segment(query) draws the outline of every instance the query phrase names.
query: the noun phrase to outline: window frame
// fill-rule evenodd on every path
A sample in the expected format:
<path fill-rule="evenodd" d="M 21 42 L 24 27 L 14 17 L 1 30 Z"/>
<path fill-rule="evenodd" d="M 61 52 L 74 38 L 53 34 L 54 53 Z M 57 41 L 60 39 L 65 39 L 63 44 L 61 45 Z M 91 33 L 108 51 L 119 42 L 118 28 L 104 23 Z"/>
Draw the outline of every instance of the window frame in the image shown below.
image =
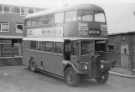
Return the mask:
<path fill-rule="evenodd" d="M 24 8 L 20 8 L 20 16 L 25 16 L 25 9 Z"/>
<path fill-rule="evenodd" d="M 106 17 L 104 12 L 95 12 L 94 15 L 94 22 L 97 22 L 106 23 Z M 104 18 L 104 21 L 102 21 L 98 19 L 98 22 L 96 19 L 96 15 L 98 14 L 102 14 Z"/>
<path fill-rule="evenodd" d="M 16 23 L 16 34 L 17 32 L 17 27 L 18 25 L 22 25 L 23 27 L 22 26 L 23 29 L 21 31 L 25 30 L 24 29 L 24 24 L 22 23 Z M 22 33 L 23 33 L 23 32 L 22 31 Z"/>
<path fill-rule="evenodd" d="M 10 7 L 6 6 L 3 6 L 3 12 L 6 13 L 10 13 Z M 8 10 L 9 11 L 5 11 L 6 7 Z"/>
<path fill-rule="evenodd" d="M 54 42 L 54 52 L 57 53 L 63 53 L 64 45 L 64 43 L 62 42 Z M 61 49 L 60 47 L 58 48 L 57 49 L 58 45 L 56 47 L 56 44 L 61 44 Z M 59 50 L 58 51 L 58 49 L 59 49 Z M 61 50 L 61 51 L 60 52 L 60 50 Z"/>
<path fill-rule="evenodd" d="M 54 22 L 55 24 L 63 24 L 65 19 L 65 13 L 64 12 L 59 12 L 54 14 Z M 63 18 L 61 18 L 61 21 L 58 22 L 58 21 L 56 22 L 56 19 L 57 17 L 56 16 L 60 17 L 61 14 L 61 17 L 63 17 Z M 64 15 L 62 16 L 62 15 Z M 59 15 L 59 16 L 58 15 Z"/>
<path fill-rule="evenodd" d="M 1 28 L 0 26 L 0 32 L 9 32 L 9 26 L 9 22 L 1 22 L 0 24 Z M 7 24 L 8 29 L 7 27 L 7 29 L 8 31 L 3 31 L 3 26 L 1 25 L 6 24 Z"/>
<path fill-rule="evenodd" d="M 67 22 L 73 22 L 79 20 L 77 18 L 78 14 L 77 16 L 77 10 L 72 10 L 68 11 L 65 11 L 64 14 L 65 14 L 64 16 L 64 20 L 65 24 Z M 76 13 L 75 16 L 75 20 L 73 20 L 73 17 L 71 21 L 71 16 L 69 21 L 69 18 L 68 20 L 66 19 L 70 17 L 68 15 L 67 17 L 67 12 L 69 14 L 70 13 L 72 12 Z M 72 15 L 73 15 L 73 14 L 72 13 Z"/>

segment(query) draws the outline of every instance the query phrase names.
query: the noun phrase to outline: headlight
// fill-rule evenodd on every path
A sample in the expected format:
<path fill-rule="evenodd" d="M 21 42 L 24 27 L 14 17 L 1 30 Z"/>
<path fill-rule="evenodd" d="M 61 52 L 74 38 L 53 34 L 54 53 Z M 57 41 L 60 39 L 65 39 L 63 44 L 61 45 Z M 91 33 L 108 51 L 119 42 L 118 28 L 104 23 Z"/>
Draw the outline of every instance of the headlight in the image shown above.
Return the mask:
<path fill-rule="evenodd" d="M 88 69 L 87 65 L 84 65 L 84 70 L 87 70 Z"/>
<path fill-rule="evenodd" d="M 100 68 L 103 69 L 104 67 L 103 63 L 102 65 L 101 63 Z"/>
<path fill-rule="evenodd" d="M 80 67 L 81 70 L 87 70 L 88 68 L 87 64 L 81 64 Z"/>

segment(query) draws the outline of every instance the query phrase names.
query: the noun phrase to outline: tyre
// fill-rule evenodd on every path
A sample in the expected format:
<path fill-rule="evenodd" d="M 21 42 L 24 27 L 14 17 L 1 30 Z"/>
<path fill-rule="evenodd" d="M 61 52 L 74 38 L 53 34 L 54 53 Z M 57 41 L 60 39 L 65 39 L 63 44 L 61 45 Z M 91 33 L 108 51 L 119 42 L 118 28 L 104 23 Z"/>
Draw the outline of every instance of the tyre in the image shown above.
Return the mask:
<path fill-rule="evenodd" d="M 107 82 L 109 75 L 109 73 L 107 72 L 100 75 L 100 76 L 96 78 L 97 83 L 101 84 L 105 84 Z"/>
<path fill-rule="evenodd" d="M 76 73 L 72 67 L 68 67 L 64 72 L 64 78 L 67 85 L 72 86 L 77 86 L 79 84 L 80 80 L 80 76 Z"/>
<path fill-rule="evenodd" d="M 31 61 L 29 67 L 32 72 L 36 72 L 36 65 L 34 61 Z"/>

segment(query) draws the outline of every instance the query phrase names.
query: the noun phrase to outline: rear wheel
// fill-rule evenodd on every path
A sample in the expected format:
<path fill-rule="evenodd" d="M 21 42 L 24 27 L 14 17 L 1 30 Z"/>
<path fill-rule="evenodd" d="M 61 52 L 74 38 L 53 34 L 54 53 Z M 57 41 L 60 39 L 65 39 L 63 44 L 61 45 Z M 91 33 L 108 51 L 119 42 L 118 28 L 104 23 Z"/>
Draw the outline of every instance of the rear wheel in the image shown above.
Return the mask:
<path fill-rule="evenodd" d="M 77 86 L 79 84 L 80 80 L 80 76 L 76 73 L 72 67 L 68 67 L 65 71 L 64 74 L 64 78 L 66 83 L 70 86 Z"/>
<path fill-rule="evenodd" d="M 107 72 L 100 75 L 100 76 L 96 78 L 96 80 L 99 84 L 103 84 L 107 82 L 109 75 L 109 73 Z"/>
<path fill-rule="evenodd" d="M 36 72 L 36 65 L 34 61 L 31 61 L 29 66 L 31 71 Z"/>

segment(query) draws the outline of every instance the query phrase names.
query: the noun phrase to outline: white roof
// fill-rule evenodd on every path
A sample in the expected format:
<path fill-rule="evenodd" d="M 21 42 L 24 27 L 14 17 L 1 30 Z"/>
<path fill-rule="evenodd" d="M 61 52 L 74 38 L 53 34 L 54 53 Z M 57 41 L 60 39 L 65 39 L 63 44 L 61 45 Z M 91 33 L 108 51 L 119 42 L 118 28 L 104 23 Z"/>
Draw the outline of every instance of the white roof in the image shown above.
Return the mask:
<path fill-rule="evenodd" d="M 60 42 L 64 42 L 64 39 L 62 38 L 34 38 L 30 37 L 26 37 L 22 39 L 25 40 L 29 40 L 33 41 L 31 40 L 36 41 L 53 41 Z"/>
<path fill-rule="evenodd" d="M 78 5 L 71 6 L 60 8 L 55 8 L 42 11 L 36 13 L 30 14 L 25 17 L 27 19 L 28 18 L 42 16 L 48 14 L 54 13 L 62 11 L 66 11 L 72 9 L 70 10 L 84 9 L 91 9 L 95 11 L 102 11 L 104 10 L 100 7 L 96 5 L 92 4 L 82 4 Z"/>
<path fill-rule="evenodd" d="M 102 37 L 91 37 L 87 38 L 77 37 L 64 37 L 64 39 L 75 40 L 106 40 L 108 38 Z"/>
<path fill-rule="evenodd" d="M 34 38 L 30 37 L 27 37 L 23 38 L 23 40 L 27 40 L 40 41 L 53 41 L 60 42 L 64 42 L 64 39 L 75 40 L 106 40 L 108 38 L 98 37 L 92 37 L 88 38 L 76 37 L 66 37 L 62 38 L 64 37 L 60 38 L 54 38 L 56 37 L 52 38 L 47 38 L 49 37 L 45 38 Z"/>

